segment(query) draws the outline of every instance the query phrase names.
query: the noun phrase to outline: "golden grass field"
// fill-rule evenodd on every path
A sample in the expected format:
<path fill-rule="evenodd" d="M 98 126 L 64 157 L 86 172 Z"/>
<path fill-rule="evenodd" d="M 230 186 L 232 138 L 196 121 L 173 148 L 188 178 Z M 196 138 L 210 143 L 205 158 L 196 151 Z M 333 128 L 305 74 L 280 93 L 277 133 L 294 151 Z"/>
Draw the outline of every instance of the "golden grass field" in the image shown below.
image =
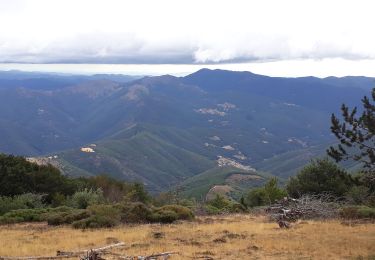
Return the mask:
<path fill-rule="evenodd" d="M 5 226 L 1 226 L 0 235 L 0 256 L 35 256 L 39 255 L 54 256 L 57 250 L 71 251 L 94 248 L 110 244 L 118 240 L 126 243 L 125 248 L 114 250 L 122 254 L 135 256 L 170 251 L 180 252 L 169 259 L 203 259 L 207 257 L 214 259 L 375 259 L 375 224 L 364 224 L 346 225 L 336 221 L 319 222 L 311 221 L 298 223 L 288 230 L 280 229 L 277 224 L 267 222 L 264 218 L 247 215 L 234 215 L 219 217 L 201 217 L 192 222 L 185 222 L 168 225 L 147 224 L 141 225 L 127 225 L 109 229 L 83 230 L 76 230 L 69 227 L 52 227 L 45 224 L 21 224 Z M 155 232 L 160 232 L 165 235 L 161 238 L 155 238 Z"/>

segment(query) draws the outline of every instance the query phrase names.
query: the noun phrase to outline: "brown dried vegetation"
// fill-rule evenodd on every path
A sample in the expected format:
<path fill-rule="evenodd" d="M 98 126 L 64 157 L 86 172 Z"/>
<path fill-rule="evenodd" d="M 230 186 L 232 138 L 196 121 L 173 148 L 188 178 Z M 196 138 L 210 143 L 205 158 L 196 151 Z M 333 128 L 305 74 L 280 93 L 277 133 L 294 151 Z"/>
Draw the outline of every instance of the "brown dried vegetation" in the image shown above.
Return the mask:
<path fill-rule="evenodd" d="M 375 225 L 370 223 L 356 223 L 352 225 L 342 225 L 339 220 L 327 221 L 309 221 L 297 222 L 288 230 L 279 229 L 277 224 L 268 222 L 265 218 L 248 215 L 234 215 L 206 218 L 199 218 L 195 221 L 166 225 L 153 224 L 133 225 L 126 225 L 110 229 L 76 230 L 66 226 L 52 227 L 45 224 L 22 224 L 3 226 L 0 231 L 0 255 L 5 256 L 55 255 L 57 250 L 70 251 L 99 247 L 117 241 L 125 241 L 125 247 L 115 251 L 124 255 L 148 255 L 154 253 L 172 251 L 179 252 L 178 256 L 174 255 L 169 259 L 358 259 L 365 259 L 375 255 Z"/>

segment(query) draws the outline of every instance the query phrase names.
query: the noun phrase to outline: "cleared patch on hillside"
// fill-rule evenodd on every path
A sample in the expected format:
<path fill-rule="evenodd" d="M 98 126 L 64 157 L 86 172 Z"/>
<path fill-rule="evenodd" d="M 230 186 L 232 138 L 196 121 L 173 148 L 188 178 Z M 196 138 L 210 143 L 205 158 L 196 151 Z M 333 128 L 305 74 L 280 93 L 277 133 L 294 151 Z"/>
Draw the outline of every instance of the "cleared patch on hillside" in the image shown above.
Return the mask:
<path fill-rule="evenodd" d="M 227 195 L 234 189 L 231 186 L 227 185 L 214 185 L 209 191 L 206 196 L 206 200 L 208 201 L 214 199 L 216 195 L 228 196 Z"/>

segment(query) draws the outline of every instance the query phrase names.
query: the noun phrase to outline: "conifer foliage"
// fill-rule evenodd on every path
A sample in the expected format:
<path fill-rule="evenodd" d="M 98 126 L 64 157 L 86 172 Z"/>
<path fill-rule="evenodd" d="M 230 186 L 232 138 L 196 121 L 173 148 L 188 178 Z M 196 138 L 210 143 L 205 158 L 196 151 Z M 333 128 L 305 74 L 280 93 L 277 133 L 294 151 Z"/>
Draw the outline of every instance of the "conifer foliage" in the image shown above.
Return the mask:
<path fill-rule="evenodd" d="M 328 155 L 338 162 L 344 160 L 353 160 L 362 163 L 365 168 L 370 172 L 375 172 L 375 87 L 372 90 L 372 100 L 366 96 L 362 99 L 363 109 L 360 115 L 359 115 L 356 107 L 351 110 L 344 104 L 341 106 L 343 121 L 340 121 L 333 113 L 331 119 L 332 124 L 331 129 L 332 133 L 336 136 L 340 143 L 337 147 L 330 147 L 327 151 Z"/>

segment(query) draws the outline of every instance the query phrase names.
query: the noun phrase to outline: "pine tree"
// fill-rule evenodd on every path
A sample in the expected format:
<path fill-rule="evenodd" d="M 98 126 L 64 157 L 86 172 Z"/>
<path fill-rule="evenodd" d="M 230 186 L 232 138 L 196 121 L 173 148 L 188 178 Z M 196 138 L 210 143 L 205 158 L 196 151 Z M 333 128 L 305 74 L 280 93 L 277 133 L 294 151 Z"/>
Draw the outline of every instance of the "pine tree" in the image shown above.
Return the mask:
<path fill-rule="evenodd" d="M 331 119 L 331 131 L 341 143 L 336 147 L 330 147 L 327 151 L 328 155 L 338 162 L 344 160 L 353 160 L 362 163 L 367 172 L 375 173 L 375 87 L 372 90 L 372 101 L 366 96 L 362 99 L 363 109 L 361 114 L 357 116 L 357 108 L 350 110 L 344 103 L 341 108 L 343 120 L 342 123 L 333 113 Z"/>

